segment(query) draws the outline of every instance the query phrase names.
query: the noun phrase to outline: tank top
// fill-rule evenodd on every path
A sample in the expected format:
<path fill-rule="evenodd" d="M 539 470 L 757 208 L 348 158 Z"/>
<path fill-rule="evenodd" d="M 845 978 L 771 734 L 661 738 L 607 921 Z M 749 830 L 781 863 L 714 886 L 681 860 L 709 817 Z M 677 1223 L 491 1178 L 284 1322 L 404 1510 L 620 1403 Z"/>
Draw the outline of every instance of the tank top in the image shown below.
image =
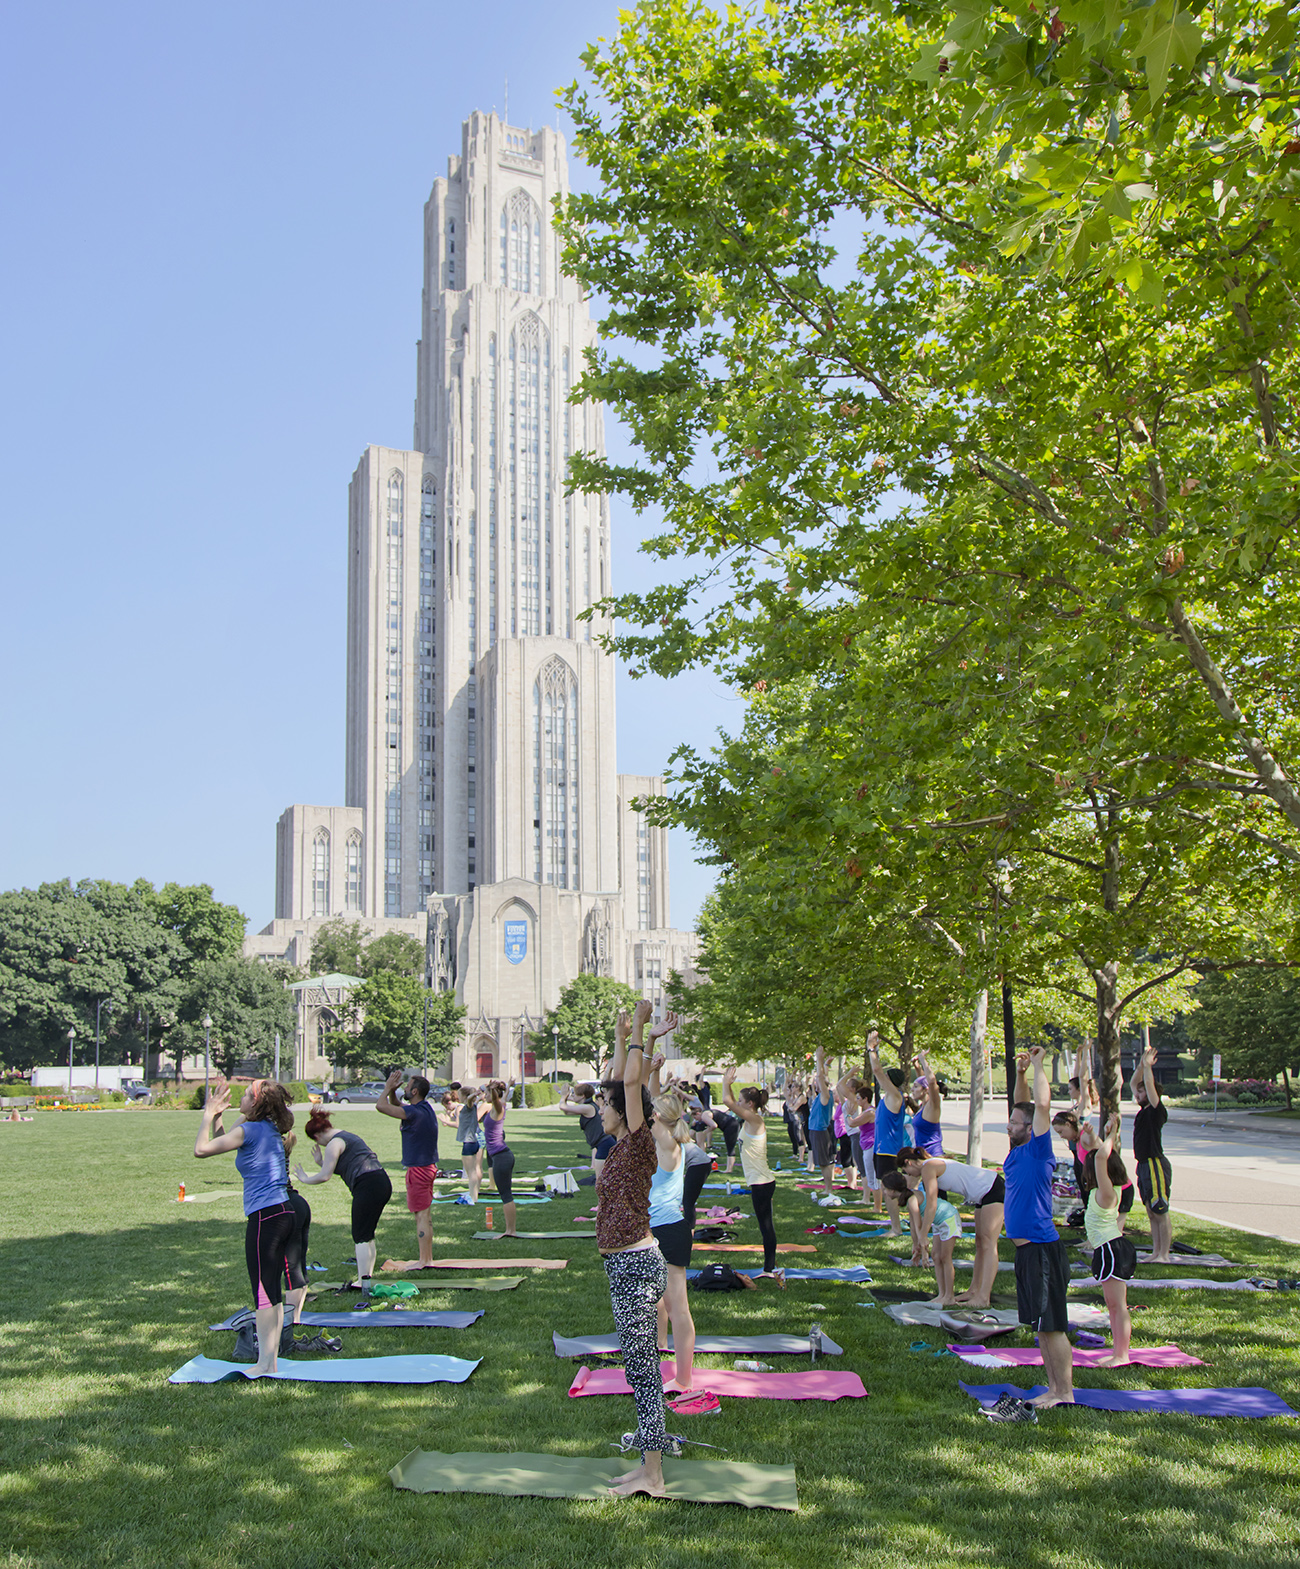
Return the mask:
<path fill-rule="evenodd" d="M 287 1160 L 282 1137 L 268 1121 L 259 1120 L 243 1122 L 244 1142 L 237 1151 L 235 1165 L 243 1180 L 243 1206 L 246 1217 L 262 1209 L 288 1204 Z"/>
<path fill-rule="evenodd" d="M 478 1124 L 477 1109 L 475 1105 L 470 1104 L 461 1106 L 458 1114 L 457 1131 L 457 1139 L 462 1144 L 473 1142 L 478 1142 Z"/>
<path fill-rule="evenodd" d="M 837 1138 L 845 1136 L 847 1131 L 845 1119 L 844 1105 L 843 1101 L 835 1101 L 832 1122 L 832 1128 Z"/>
<path fill-rule="evenodd" d="M 943 1158 L 943 1134 L 941 1124 L 930 1121 L 919 1110 L 912 1119 L 914 1146 L 923 1150 L 928 1156 Z"/>
<path fill-rule="evenodd" d="M 955 1222 L 960 1229 L 960 1214 L 952 1204 L 941 1196 L 937 1196 L 937 1208 L 932 1214 L 926 1201 L 927 1197 L 924 1189 L 918 1189 L 918 1203 L 922 1208 L 931 1229 Z"/>
<path fill-rule="evenodd" d="M 332 1138 L 342 1140 L 345 1147 L 335 1163 L 335 1170 L 350 1191 L 359 1178 L 368 1173 L 381 1170 L 382 1166 L 374 1152 L 358 1134 L 340 1130 L 333 1132 Z"/>
<path fill-rule="evenodd" d="M 901 1104 L 897 1112 L 891 1111 L 883 1100 L 876 1107 L 874 1150 L 876 1154 L 887 1155 L 895 1154 L 906 1144 L 908 1122 L 905 1103 Z"/>
<path fill-rule="evenodd" d="M 774 1182 L 776 1178 L 767 1163 L 767 1131 L 765 1125 L 756 1132 L 751 1131 L 749 1124 L 743 1122 L 739 1140 L 742 1169 L 746 1182 L 752 1185 Z"/>
<path fill-rule="evenodd" d="M 858 1129 L 860 1147 L 863 1151 L 874 1150 L 875 1132 L 875 1124 L 874 1119 L 860 1125 Z"/>
<path fill-rule="evenodd" d="M 1084 1218 L 1085 1235 L 1090 1246 L 1094 1249 L 1123 1235 L 1119 1220 L 1119 1199 L 1117 1191 L 1113 1205 L 1105 1208 L 1099 1202 L 1097 1188 L 1090 1191 Z"/>
<path fill-rule="evenodd" d="M 584 1136 L 590 1148 L 594 1150 L 604 1136 L 603 1124 L 599 1109 L 595 1109 L 590 1116 L 581 1117 L 581 1125 Z"/>
<path fill-rule="evenodd" d="M 939 1187 L 945 1191 L 956 1194 L 969 1203 L 975 1203 L 984 1198 L 993 1186 L 998 1174 L 994 1169 L 978 1168 L 952 1160 L 946 1160 L 938 1179 Z"/>
<path fill-rule="evenodd" d="M 483 1118 L 483 1126 L 486 1151 L 489 1157 L 506 1149 L 503 1129 L 508 1108 L 504 1107 L 500 1118 L 495 1118 L 490 1111 Z"/>
<path fill-rule="evenodd" d="M 653 1227 L 673 1224 L 683 1219 L 683 1202 L 684 1180 L 686 1163 L 683 1157 L 679 1159 L 677 1167 L 672 1171 L 659 1166 L 651 1181 L 649 1197 L 649 1224 Z"/>

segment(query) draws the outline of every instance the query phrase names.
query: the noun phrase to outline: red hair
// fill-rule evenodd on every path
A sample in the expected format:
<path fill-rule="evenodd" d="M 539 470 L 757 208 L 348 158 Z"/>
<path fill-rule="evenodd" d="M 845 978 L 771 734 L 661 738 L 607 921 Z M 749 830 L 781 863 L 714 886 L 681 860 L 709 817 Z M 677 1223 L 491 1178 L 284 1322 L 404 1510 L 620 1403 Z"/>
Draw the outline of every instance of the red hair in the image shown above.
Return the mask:
<path fill-rule="evenodd" d="M 322 1132 L 333 1132 L 330 1113 L 318 1108 L 312 1110 L 306 1122 L 305 1131 L 308 1138 L 314 1139 Z"/>

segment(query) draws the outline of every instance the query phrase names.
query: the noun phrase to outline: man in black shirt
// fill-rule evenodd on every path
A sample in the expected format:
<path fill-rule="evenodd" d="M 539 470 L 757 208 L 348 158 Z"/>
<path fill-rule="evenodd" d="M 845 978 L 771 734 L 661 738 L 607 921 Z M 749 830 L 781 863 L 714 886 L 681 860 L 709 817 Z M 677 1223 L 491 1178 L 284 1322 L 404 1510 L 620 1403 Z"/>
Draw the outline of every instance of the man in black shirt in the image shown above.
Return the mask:
<path fill-rule="evenodd" d="M 1138 1188 L 1148 1214 L 1151 1238 L 1151 1263 L 1171 1263 L 1172 1222 L 1169 1213 L 1171 1166 L 1162 1149 L 1162 1131 L 1167 1121 L 1167 1108 L 1163 1105 L 1154 1073 L 1156 1049 L 1147 1045 L 1135 1069 L 1131 1082 L 1132 1092 L 1139 1107 L 1134 1120 L 1132 1139 L 1132 1151 L 1137 1170 Z"/>

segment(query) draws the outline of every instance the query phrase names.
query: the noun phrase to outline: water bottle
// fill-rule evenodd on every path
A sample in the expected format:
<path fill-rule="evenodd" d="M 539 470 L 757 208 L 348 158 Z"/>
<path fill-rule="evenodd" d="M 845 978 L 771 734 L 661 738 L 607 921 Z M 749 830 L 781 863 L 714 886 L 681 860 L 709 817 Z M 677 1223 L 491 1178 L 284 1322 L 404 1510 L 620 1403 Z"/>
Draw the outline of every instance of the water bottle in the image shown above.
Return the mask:
<path fill-rule="evenodd" d="M 772 1371 L 772 1366 L 759 1361 L 746 1359 L 737 1361 L 734 1365 L 735 1369 L 754 1372 L 761 1372 Z"/>
<path fill-rule="evenodd" d="M 814 1363 L 822 1351 L 822 1326 L 818 1323 L 814 1323 L 810 1326 L 809 1335 L 810 1358 Z"/>
<path fill-rule="evenodd" d="M 185 1202 L 185 1185 L 182 1181 L 179 1185 L 178 1197 L 177 1202 Z"/>
<path fill-rule="evenodd" d="M 487 1205 L 485 1212 L 485 1229 L 490 1231 L 494 1229 L 493 1212 L 492 1205 Z"/>

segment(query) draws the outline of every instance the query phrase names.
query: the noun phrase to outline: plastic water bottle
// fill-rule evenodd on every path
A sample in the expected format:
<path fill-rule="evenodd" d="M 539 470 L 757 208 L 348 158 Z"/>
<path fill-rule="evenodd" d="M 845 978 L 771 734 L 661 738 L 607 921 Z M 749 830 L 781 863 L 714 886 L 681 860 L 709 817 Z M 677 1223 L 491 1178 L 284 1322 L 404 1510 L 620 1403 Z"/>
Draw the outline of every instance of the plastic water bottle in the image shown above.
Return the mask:
<path fill-rule="evenodd" d="M 185 1198 L 185 1185 L 182 1181 L 179 1186 L 177 1202 L 184 1202 Z"/>
<path fill-rule="evenodd" d="M 485 1211 L 485 1228 L 490 1231 L 494 1229 L 493 1213 L 492 1206 L 488 1205 Z"/>
<path fill-rule="evenodd" d="M 736 1370 L 759 1372 L 772 1371 L 772 1366 L 758 1360 L 737 1360 L 734 1366 Z"/>
<path fill-rule="evenodd" d="M 821 1324 L 814 1323 L 810 1326 L 809 1335 L 810 1359 L 815 1362 L 822 1353 L 823 1337 Z"/>

